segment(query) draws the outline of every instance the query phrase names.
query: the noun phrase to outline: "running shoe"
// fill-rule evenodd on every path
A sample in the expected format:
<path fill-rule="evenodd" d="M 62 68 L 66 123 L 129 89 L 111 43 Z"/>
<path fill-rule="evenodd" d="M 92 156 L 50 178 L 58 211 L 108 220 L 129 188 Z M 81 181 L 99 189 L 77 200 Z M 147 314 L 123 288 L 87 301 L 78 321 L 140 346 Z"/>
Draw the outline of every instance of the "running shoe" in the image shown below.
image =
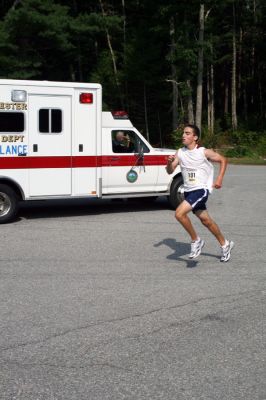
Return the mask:
<path fill-rule="evenodd" d="M 189 254 L 189 258 L 195 258 L 199 256 L 204 245 L 205 245 L 205 241 L 199 238 L 198 240 L 191 242 L 191 253 Z"/>
<path fill-rule="evenodd" d="M 221 247 L 221 249 L 222 255 L 220 260 L 221 262 L 225 262 L 229 261 L 231 254 L 231 250 L 232 250 L 234 246 L 234 242 L 232 241 L 226 241 L 226 246 Z"/>

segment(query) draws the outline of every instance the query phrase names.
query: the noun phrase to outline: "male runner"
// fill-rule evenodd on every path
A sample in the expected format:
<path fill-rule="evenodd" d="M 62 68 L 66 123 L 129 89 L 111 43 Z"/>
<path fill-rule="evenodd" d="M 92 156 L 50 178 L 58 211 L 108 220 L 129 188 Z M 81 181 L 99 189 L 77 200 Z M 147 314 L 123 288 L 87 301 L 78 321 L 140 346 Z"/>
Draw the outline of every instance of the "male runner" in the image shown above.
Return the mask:
<path fill-rule="evenodd" d="M 222 255 L 220 261 L 225 263 L 230 259 L 231 251 L 234 245 L 233 241 L 229 241 L 224 237 L 216 223 L 210 217 L 206 209 L 206 203 L 209 195 L 213 187 L 217 189 L 221 189 L 223 179 L 227 165 L 227 161 L 224 157 L 210 149 L 199 147 L 197 143 L 200 136 L 199 128 L 195 125 L 189 124 L 185 126 L 182 138 L 184 147 L 179 149 L 174 156 L 169 156 L 167 162 L 166 171 L 170 174 L 174 171 L 179 163 L 184 182 L 184 194 L 185 200 L 177 207 L 175 217 L 182 225 L 191 237 L 191 252 L 188 258 L 195 258 L 199 256 L 205 243 L 197 234 L 187 214 L 192 211 L 217 239 L 221 246 Z M 220 167 L 218 175 L 213 185 L 213 165 L 207 160 L 220 163 Z"/>

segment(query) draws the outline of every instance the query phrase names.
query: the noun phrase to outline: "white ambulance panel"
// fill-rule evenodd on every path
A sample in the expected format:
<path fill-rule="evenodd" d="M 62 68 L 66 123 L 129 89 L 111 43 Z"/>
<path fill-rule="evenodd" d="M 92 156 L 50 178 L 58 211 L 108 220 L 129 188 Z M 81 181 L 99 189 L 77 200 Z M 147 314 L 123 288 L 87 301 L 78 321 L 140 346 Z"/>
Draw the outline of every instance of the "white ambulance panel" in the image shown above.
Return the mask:
<path fill-rule="evenodd" d="M 71 96 L 51 96 L 40 94 L 28 94 L 28 116 L 29 146 L 28 156 L 30 157 L 29 162 L 29 196 L 48 196 L 71 195 L 71 169 L 72 165 L 71 152 L 71 146 L 72 120 L 71 115 L 72 105 Z"/>
<path fill-rule="evenodd" d="M 99 149 L 101 142 L 101 88 L 90 87 L 86 87 L 75 89 L 73 105 L 73 130 L 72 153 L 73 159 L 72 168 L 72 194 L 75 196 L 95 196 L 97 193 L 97 181 L 101 176 L 99 169 L 97 169 L 99 155 L 101 154 Z M 86 95 L 89 101 L 86 103 Z"/>

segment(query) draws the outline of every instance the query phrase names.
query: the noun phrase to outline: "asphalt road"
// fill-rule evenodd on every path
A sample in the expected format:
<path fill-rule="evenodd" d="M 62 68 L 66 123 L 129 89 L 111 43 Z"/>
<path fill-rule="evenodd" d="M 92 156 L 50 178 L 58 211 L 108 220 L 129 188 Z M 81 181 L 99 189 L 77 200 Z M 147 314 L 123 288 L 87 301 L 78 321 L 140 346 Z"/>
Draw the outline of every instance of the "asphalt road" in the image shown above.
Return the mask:
<path fill-rule="evenodd" d="M 202 254 L 197 260 L 188 261 L 189 241 L 187 235 L 176 222 L 164 199 L 157 200 L 154 204 L 122 201 L 60 202 L 23 207 L 16 223 L 1 226 L 0 296 L 0 400 L 118 400 L 122 399 L 205 400 L 266 400 L 265 345 L 266 320 L 265 295 L 266 225 L 265 210 L 266 167 L 229 166 L 223 189 L 212 195 L 209 201 L 209 211 L 229 239 L 235 240 L 235 248 L 229 263 L 219 263 L 220 250 L 214 238 L 192 216 L 200 235 L 207 241 Z"/>

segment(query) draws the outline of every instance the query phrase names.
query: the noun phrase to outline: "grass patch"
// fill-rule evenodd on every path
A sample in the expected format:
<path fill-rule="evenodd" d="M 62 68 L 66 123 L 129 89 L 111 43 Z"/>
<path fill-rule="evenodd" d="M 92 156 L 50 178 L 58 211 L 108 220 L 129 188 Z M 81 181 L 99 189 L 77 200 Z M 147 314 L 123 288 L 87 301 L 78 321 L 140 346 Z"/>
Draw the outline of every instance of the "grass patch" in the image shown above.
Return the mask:
<path fill-rule="evenodd" d="M 224 147 L 217 150 L 218 152 L 226 157 L 229 163 L 233 164 L 244 165 L 266 165 L 266 159 L 265 152 L 260 152 L 260 149 L 252 147 L 253 148 L 251 148 L 247 146 L 235 145 L 237 146 Z"/>
<path fill-rule="evenodd" d="M 258 159 L 246 157 L 228 157 L 227 159 L 230 164 L 243 165 L 266 165 L 266 160 L 262 158 L 256 158 Z"/>

